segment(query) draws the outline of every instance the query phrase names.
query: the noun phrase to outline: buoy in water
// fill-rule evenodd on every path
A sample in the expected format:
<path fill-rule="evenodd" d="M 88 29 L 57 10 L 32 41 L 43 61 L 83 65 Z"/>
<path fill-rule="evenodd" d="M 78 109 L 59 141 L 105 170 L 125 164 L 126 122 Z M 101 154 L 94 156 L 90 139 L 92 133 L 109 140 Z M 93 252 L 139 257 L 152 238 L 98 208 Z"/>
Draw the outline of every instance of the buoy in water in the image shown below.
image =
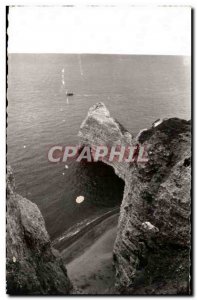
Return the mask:
<path fill-rule="evenodd" d="M 80 204 L 81 203 L 84 201 L 84 196 L 78 196 L 76 199 L 76 203 Z"/>

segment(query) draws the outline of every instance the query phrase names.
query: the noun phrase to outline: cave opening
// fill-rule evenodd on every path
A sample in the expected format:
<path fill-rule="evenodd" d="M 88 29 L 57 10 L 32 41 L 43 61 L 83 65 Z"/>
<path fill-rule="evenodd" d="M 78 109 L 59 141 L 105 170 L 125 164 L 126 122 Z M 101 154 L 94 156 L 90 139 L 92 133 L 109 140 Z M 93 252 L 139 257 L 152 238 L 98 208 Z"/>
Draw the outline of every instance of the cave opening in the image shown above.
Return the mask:
<path fill-rule="evenodd" d="M 96 162 L 88 162 L 84 159 L 80 164 L 81 181 L 82 193 L 84 192 L 84 196 L 88 195 L 86 203 L 99 208 L 107 208 L 120 207 L 122 200 L 124 191 L 124 187 L 125 183 L 120 177 L 118 177 L 114 171 L 113 167 L 100 161 Z"/>

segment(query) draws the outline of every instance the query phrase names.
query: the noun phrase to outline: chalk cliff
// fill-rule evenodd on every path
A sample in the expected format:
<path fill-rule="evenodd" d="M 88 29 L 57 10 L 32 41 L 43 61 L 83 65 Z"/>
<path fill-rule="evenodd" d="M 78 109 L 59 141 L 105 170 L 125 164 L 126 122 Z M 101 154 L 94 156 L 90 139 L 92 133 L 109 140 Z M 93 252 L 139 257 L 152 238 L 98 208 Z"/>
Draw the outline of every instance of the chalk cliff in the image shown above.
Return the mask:
<path fill-rule="evenodd" d="M 14 178 L 13 173 L 10 167 L 8 167 L 7 172 L 7 244 L 7 293 L 13 295 L 28 295 L 69 294 L 72 288 L 72 286 L 67 276 L 67 272 L 60 258 L 55 250 L 51 246 L 50 239 L 45 227 L 44 220 L 41 213 L 38 208 L 37 205 L 17 194 L 14 189 Z"/>
<path fill-rule="evenodd" d="M 93 149 L 98 145 L 105 145 L 109 146 L 118 144 L 125 145 L 147 145 L 148 155 L 148 163 L 136 163 L 110 162 L 104 158 L 103 162 L 112 165 L 117 175 L 124 179 L 125 183 L 124 195 L 121 206 L 117 236 L 114 248 L 114 264 L 116 272 L 116 286 L 119 292 L 126 294 L 191 294 L 190 287 L 190 218 L 191 162 L 191 126 L 190 121 L 174 118 L 154 122 L 150 129 L 141 131 L 135 138 L 112 117 L 103 103 L 98 103 L 90 108 L 88 113 L 80 128 L 79 134 L 81 146 L 90 145 Z"/>

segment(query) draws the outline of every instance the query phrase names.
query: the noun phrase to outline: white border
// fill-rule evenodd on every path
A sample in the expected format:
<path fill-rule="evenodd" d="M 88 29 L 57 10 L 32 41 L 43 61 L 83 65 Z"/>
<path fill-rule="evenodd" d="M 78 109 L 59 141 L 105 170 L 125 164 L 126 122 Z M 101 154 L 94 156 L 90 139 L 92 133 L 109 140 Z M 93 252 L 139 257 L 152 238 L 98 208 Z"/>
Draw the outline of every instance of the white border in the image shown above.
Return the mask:
<path fill-rule="evenodd" d="M 0 99 L 0 114 L 1 112 L 0 121 L 0 145 L 1 143 L 0 150 L 0 205 L 0 210 L 1 214 L 0 219 L 1 240 L 0 245 L 0 282 L 0 294 L 1 298 L 4 295 L 5 291 L 5 235 L 5 104 L 6 106 L 5 99 L 5 82 L 6 84 L 5 77 L 5 48 L 4 44 L 5 36 L 5 10 L 1 4 L 0 15 L 0 19 L 1 23 L 0 26 L 0 34 L 2 46 L 0 54 L 1 59 L 0 60 L 0 68 L 1 72 L 0 77 L 1 77 L 0 84 L 0 91 L 1 95 Z"/>

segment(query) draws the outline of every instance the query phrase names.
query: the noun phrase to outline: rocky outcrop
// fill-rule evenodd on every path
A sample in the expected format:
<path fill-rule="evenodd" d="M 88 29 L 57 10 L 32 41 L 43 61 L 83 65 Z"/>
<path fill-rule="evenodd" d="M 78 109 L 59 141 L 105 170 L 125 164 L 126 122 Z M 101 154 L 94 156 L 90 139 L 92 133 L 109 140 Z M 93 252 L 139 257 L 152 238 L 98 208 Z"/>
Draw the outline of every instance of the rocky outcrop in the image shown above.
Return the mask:
<path fill-rule="evenodd" d="M 44 219 L 36 204 L 33 203 L 17 194 L 14 189 L 14 177 L 11 168 L 8 166 L 7 173 L 7 263 L 7 293 L 11 295 L 28 295 L 69 294 L 72 288 L 72 286 L 68 278 L 66 270 L 56 251 L 51 246 L 50 239 L 45 227 Z"/>
<path fill-rule="evenodd" d="M 148 153 L 148 161 L 144 163 L 136 163 L 110 162 L 104 158 L 103 162 L 111 165 L 115 171 L 125 182 L 125 188 L 120 213 L 117 237 L 114 247 L 114 263 L 116 271 L 116 287 L 122 294 L 190 294 L 190 288 L 190 215 L 191 161 L 191 125 L 189 121 L 174 118 L 156 121 L 150 129 L 141 131 L 139 135 L 134 139 L 111 115 L 103 103 L 99 103 L 90 108 L 86 118 L 80 128 L 79 134 L 81 141 L 81 146 L 88 145 L 92 147 L 99 145 L 114 145 L 118 144 L 129 145 L 146 145 Z"/>
<path fill-rule="evenodd" d="M 97 146 L 101 146 L 105 145 L 111 147 L 117 145 L 127 146 L 132 144 L 132 136 L 118 121 L 111 117 L 109 112 L 103 103 L 98 103 L 90 108 L 88 112 L 87 116 L 80 126 L 80 130 L 78 134 L 81 143 L 80 147 L 87 146 L 91 145 L 92 152 L 94 152 Z M 127 174 L 127 169 L 130 166 L 124 162 L 118 163 L 116 161 L 110 162 L 104 158 L 103 161 L 107 164 L 111 165 L 114 169 L 116 173 L 120 178 L 125 179 L 125 175 Z"/>

